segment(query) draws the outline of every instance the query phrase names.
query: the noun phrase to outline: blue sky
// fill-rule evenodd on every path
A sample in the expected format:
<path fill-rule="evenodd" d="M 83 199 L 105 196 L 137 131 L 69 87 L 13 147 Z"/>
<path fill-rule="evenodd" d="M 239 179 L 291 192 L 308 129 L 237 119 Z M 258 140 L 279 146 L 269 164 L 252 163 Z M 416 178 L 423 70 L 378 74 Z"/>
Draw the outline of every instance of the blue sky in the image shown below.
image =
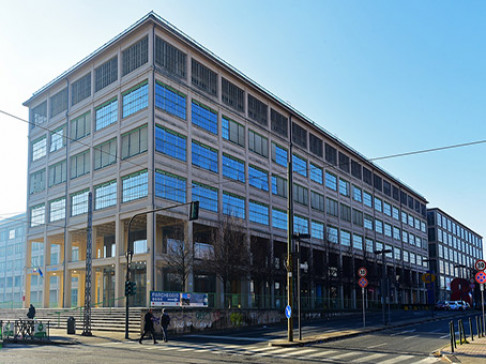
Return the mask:
<path fill-rule="evenodd" d="M 486 139 L 486 105 L 484 101 L 486 85 L 486 3 L 478 1 L 461 2 L 445 1 L 272 1 L 239 0 L 187 1 L 100 1 L 29 1 L 3 3 L 0 18 L 0 81 L 0 109 L 26 119 L 29 113 L 21 104 L 34 92 L 152 10 L 273 93 L 284 100 L 364 155 L 371 158 Z M 431 207 L 439 207 L 482 235 L 486 234 L 483 209 L 486 205 L 485 166 L 486 143 L 463 148 L 383 160 L 376 163 L 427 198 Z M 4 177 L 0 181 L 0 218 L 26 211 L 27 124 L 1 114 L 0 157 Z"/>

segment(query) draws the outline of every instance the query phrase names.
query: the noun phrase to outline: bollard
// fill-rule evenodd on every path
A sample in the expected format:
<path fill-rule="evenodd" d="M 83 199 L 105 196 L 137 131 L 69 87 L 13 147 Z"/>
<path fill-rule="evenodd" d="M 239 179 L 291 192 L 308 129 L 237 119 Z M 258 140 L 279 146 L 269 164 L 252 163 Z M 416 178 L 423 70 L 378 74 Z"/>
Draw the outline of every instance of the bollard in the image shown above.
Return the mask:
<path fill-rule="evenodd" d="M 476 335 L 479 339 L 480 338 L 479 325 L 478 316 L 475 317 L 476 327 Z"/>
<path fill-rule="evenodd" d="M 469 318 L 469 324 L 471 339 L 471 341 L 474 341 L 473 329 L 472 325 L 472 321 L 470 317 Z"/>
<path fill-rule="evenodd" d="M 459 319 L 458 322 L 459 339 L 460 346 L 461 345 L 463 344 L 464 331 L 462 319 Z"/>
<path fill-rule="evenodd" d="M 453 321 L 450 321 L 449 326 L 451 342 L 451 352 L 454 353 L 454 341 L 455 343 L 454 336 L 454 328 Z"/>

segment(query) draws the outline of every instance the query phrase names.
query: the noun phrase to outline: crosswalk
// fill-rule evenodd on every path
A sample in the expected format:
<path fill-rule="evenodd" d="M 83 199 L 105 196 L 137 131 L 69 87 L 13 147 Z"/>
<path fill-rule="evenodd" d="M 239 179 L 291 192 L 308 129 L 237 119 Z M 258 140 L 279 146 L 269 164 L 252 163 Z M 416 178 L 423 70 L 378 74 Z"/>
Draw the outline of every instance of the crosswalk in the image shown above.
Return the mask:
<path fill-rule="evenodd" d="M 267 357 L 298 360 L 309 362 L 329 361 L 347 363 L 376 364 L 429 364 L 441 362 L 439 358 L 431 357 L 422 357 L 414 355 L 395 354 L 387 352 L 371 351 L 362 351 L 338 349 L 327 349 L 319 347 L 289 347 L 259 346 L 250 346 L 215 344 L 190 344 L 174 343 L 154 345 L 148 341 L 142 345 L 131 342 L 118 342 L 100 343 L 96 345 L 106 347 L 143 350 L 156 351 L 172 351 L 176 353 L 211 353 L 244 355 L 256 357 Z"/>

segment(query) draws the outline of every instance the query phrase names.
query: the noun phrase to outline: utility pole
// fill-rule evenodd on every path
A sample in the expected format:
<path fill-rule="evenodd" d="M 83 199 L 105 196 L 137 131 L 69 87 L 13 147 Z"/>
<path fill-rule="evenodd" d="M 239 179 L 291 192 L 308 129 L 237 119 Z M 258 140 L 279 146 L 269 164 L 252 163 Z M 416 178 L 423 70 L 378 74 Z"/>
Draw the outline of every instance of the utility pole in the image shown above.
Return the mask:
<path fill-rule="evenodd" d="M 378 251 L 374 251 L 374 254 L 378 255 L 379 254 L 383 255 L 382 256 L 382 270 L 381 291 L 382 309 L 383 323 L 386 327 L 389 323 L 386 316 L 386 311 L 385 307 L 389 299 L 388 294 L 389 290 L 387 286 L 386 269 L 386 253 L 390 253 L 393 251 L 390 249 L 386 249 L 382 248 L 384 249 Z"/>
<path fill-rule="evenodd" d="M 289 148 L 287 162 L 288 175 L 287 194 L 287 218 L 288 222 L 287 231 L 287 304 L 291 309 L 293 305 L 293 258 L 292 256 L 294 251 L 293 246 L 293 187 L 292 154 L 292 125 L 291 114 L 289 117 Z M 293 342 L 293 319 L 291 315 L 288 319 L 288 341 Z"/>
<path fill-rule="evenodd" d="M 92 277 L 92 192 L 89 192 L 88 197 L 88 211 L 87 234 L 86 264 L 85 289 L 85 305 L 84 312 L 83 329 L 82 336 L 92 336 L 91 327 L 91 293 L 92 283 L 91 285 Z"/>

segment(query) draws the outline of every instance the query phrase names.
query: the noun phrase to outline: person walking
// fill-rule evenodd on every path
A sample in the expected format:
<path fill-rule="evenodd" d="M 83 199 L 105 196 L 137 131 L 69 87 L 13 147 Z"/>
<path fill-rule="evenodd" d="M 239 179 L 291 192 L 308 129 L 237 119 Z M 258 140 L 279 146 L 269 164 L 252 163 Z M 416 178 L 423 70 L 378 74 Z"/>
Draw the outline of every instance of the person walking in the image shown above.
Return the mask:
<path fill-rule="evenodd" d="M 145 315 L 144 318 L 144 330 L 139 340 L 139 343 L 142 344 L 142 341 L 144 337 L 147 333 L 150 333 L 153 339 L 153 343 L 157 345 L 156 337 L 155 339 L 154 325 L 153 320 L 154 322 L 154 318 L 151 307 Z"/>
<path fill-rule="evenodd" d="M 163 336 L 164 342 L 167 342 L 168 340 L 167 329 L 170 322 L 170 317 L 165 311 L 165 309 L 162 310 L 161 324 L 163 331 Z"/>
<path fill-rule="evenodd" d="M 34 319 L 36 313 L 35 308 L 31 303 L 28 311 L 27 316 L 30 320 Z"/>

